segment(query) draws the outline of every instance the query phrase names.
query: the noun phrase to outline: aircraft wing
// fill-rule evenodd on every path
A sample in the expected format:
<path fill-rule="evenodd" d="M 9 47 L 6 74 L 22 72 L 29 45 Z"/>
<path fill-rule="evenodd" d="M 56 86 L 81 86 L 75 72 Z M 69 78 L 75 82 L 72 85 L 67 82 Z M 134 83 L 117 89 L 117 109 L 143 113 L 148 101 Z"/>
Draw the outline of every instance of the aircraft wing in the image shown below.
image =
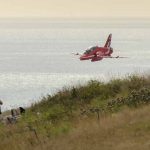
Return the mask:
<path fill-rule="evenodd" d="M 103 56 L 103 58 L 128 58 L 128 57 L 116 56 Z"/>

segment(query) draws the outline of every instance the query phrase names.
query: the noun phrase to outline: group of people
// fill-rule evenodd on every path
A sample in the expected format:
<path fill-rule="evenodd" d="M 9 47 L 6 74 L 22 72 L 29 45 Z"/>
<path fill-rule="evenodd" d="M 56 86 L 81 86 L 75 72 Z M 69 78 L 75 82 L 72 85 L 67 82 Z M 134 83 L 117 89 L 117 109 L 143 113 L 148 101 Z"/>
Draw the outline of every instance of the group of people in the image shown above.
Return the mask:
<path fill-rule="evenodd" d="M 25 113 L 25 109 L 22 107 L 17 108 L 19 109 L 11 109 L 10 113 L 11 111 L 11 115 L 7 116 L 5 116 L 1 119 L 4 120 L 6 121 L 4 122 L 11 123 L 15 123 L 16 122 L 18 118 L 20 118 L 21 115 Z M 3 104 L 2 100 L 0 100 L 0 115 L 1 117 L 2 113 L 1 107 Z"/>

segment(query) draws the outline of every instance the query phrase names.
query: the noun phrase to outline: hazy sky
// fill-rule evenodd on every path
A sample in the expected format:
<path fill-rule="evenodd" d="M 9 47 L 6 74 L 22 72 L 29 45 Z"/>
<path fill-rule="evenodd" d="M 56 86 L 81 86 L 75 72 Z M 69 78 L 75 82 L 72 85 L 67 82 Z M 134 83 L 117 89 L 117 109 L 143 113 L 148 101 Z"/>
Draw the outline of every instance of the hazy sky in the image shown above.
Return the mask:
<path fill-rule="evenodd" d="M 0 17 L 150 17 L 150 0 L 0 0 Z"/>

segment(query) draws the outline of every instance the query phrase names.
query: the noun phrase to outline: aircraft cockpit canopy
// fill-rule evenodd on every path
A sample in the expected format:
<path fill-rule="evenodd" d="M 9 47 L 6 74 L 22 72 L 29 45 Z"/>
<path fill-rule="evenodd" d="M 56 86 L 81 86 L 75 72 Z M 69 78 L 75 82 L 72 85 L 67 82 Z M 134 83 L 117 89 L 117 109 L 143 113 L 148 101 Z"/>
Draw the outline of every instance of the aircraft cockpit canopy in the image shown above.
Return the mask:
<path fill-rule="evenodd" d="M 91 47 L 87 49 L 84 53 L 84 54 L 88 54 L 93 51 L 98 47 L 96 46 L 92 47 Z"/>

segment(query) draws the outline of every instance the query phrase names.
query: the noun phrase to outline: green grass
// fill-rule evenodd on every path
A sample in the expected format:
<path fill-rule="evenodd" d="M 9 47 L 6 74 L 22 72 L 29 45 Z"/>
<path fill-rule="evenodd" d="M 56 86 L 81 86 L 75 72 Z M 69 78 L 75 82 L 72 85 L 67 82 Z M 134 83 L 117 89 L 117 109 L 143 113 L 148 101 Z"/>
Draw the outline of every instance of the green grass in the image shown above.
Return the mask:
<path fill-rule="evenodd" d="M 23 149 L 18 146 L 14 146 L 16 140 L 21 142 L 25 150 L 27 148 L 26 144 L 29 144 L 31 149 L 35 148 L 39 146 L 40 148 L 40 143 L 45 141 L 46 145 L 49 139 L 58 138 L 63 136 L 68 135 L 75 130 L 77 122 L 80 124 L 86 117 L 86 122 L 90 121 L 94 119 L 97 120 L 103 118 L 108 117 L 112 115 L 112 117 L 120 112 L 129 108 L 133 110 L 150 104 L 150 76 L 141 76 L 133 75 L 122 79 L 113 79 L 106 83 L 94 80 L 89 81 L 86 85 L 82 86 L 83 85 L 76 86 L 69 88 L 64 88 L 56 94 L 52 95 L 48 95 L 44 97 L 38 102 L 34 103 L 31 107 L 27 109 L 26 113 L 20 118 L 16 124 L 10 124 L 6 125 L 0 124 L 0 144 L 3 148 L 6 146 L 8 150 L 11 148 L 18 150 L 19 149 Z M 145 133 L 147 130 L 149 133 L 150 125 L 147 120 L 145 121 L 138 121 L 134 125 L 130 126 L 123 127 L 123 130 L 133 130 L 134 133 L 138 130 L 141 130 Z M 9 147 L 5 145 L 9 141 L 11 146 Z"/>

